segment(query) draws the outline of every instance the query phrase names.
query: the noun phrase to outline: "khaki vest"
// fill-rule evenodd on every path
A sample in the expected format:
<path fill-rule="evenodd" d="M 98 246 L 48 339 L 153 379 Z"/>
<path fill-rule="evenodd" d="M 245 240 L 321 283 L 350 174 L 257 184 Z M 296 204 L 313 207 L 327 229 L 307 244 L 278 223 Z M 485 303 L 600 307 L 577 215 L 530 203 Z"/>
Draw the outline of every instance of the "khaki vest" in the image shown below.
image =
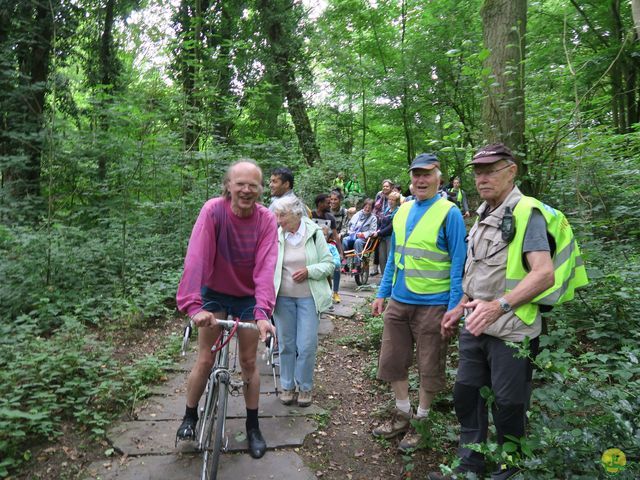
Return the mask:
<path fill-rule="evenodd" d="M 500 229 L 505 207 L 509 206 L 513 211 L 518 202 L 522 197 L 522 192 L 515 186 L 503 203 L 483 220 L 476 222 L 469 232 L 465 273 L 463 279 L 463 291 L 470 298 L 491 301 L 503 295 L 507 291 L 506 283 L 507 259 L 509 244 L 502 240 L 502 234 Z M 484 333 L 508 341 L 521 341 L 526 337 L 534 338 L 540 335 L 541 329 L 541 317 L 537 310 L 531 325 L 524 324 L 513 311 L 504 314 L 494 323 L 487 328 Z M 488 207 L 484 202 L 478 210 L 479 215 Z"/>

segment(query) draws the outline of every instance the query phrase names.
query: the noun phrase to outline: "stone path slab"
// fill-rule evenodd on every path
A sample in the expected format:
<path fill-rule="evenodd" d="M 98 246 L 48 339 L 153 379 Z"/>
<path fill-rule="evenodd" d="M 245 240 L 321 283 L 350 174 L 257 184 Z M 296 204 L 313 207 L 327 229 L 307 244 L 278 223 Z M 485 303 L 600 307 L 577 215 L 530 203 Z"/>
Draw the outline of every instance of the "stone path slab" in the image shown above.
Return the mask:
<path fill-rule="evenodd" d="M 119 451 L 128 456 L 157 455 L 170 455 L 179 452 L 190 452 L 194 450 L 194 445 L 190 442 L 179 443 L 177 451 L 175 445 L 175 434 L 180 424 L 179 419 L 170 421 L 142 421 L 124 422 L 115 427 L 108 432 L 108 436 Z M 317 426 L 315 421 L 306 417 L 269 417 L 261 419 L 260 425 L 269 449 L 302 445 L 306 435 L 314 431 Z M 232 418 L 227 421 L 225 425 L 230 451 L 243 451 L 247 449 L 244 418 Z"/>
<path fill-rule="evenodd" d="M 185 398 L 181 395 L 170 395 L 166 396 L 154 396 L 147 399 L 141 407 L 136 417 L 137 420 L 148 421 L 158 421 L 181 420 L 184 413 Z M 260 396 L 259 407 L 259 416 L 262 417 L 283 416 L 281 417 L 294 416 L 314 415 L 326 413 L 323 409 L 313 404 L 309 407 L 301 408 L 295 405 L 287 406 L 283 405 L 275 394 L 264 394 Z M 244 417 L 247 415 L 243 396 L 229 396 L 229 403 L 227 409 L 227 415 L 229 418 Z"/>
<path fill-rule="evenodd" d="M 194 479 L 199 478 L 202 461 L 200 456 L 192 455 L 179 455 L 173 456 L 161 455 L 157 456 L 131 457 L 127 459 L 121 464 L 119 459 L 96 462 L 87 468 L 85 479 L 113 480 L 117 479 L 154 480 L 171 480 Z M 274 451 L 266 454 L 262 459 L 256 460 L 244 454 L 222 454 L 218 476 L 219 480 L 290 480 L 316 480 L 315 476 L 311 470 L 305 466 L 301 458 L 293 452 L 285 451 Z"/>

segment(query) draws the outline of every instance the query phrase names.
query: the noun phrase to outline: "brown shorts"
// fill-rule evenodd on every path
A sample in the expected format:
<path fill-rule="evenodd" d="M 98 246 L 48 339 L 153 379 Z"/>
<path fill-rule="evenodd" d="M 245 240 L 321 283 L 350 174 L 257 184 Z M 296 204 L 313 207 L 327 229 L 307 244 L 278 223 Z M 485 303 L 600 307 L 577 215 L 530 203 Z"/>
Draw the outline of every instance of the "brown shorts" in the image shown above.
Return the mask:
<path fill-rule="evenodd" d="M 426 392 L 438 392 L 444 389 L 446 385 L 445 371 L 448 340 L 443 339 L 440 333 L 440 322 L 446 310 L 446 306 L 433 306 L 404 304 L 390 299 L 384 314 L 384 326 L 377 378 L 388 382 L 404 380 L 408 379 L 408 370 L 413 360 L 413 347 L 415 342 L 421 386 Z"/>

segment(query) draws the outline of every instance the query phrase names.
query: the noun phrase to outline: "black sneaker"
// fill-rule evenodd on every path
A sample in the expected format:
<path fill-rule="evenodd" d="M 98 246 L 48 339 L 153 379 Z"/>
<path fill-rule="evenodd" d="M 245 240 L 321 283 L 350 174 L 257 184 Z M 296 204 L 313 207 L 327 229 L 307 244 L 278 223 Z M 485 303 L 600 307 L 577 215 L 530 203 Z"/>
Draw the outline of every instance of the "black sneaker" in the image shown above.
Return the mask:
<path fill-rule="evenodd" d="M 247 430 L 247 436 L 249 451 L 250 456 L 256 459 L 261 458 L 265 454 L 267 447 L 266 443 L 261 433 L 259 428 L 253 428 Z"/>
<path fill-rule="evenodd" d="M 195 440 L 195 431 L 197 422 L 197 418 L 185 416 L 176 434 L 176 438 L 183 440 Z"/>

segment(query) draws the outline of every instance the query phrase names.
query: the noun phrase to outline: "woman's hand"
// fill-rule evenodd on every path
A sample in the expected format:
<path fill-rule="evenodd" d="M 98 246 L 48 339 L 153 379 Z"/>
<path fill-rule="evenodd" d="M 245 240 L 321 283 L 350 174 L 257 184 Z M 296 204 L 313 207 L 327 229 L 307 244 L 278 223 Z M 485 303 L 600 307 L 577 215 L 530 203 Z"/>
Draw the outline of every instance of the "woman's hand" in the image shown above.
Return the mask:
<path fill-rule="evenodd" d="M 306 267 L 303 268 L 293 273 L 292 277 L 295 282 L 300 283 L 308 279 L 308 271 Z"/>

